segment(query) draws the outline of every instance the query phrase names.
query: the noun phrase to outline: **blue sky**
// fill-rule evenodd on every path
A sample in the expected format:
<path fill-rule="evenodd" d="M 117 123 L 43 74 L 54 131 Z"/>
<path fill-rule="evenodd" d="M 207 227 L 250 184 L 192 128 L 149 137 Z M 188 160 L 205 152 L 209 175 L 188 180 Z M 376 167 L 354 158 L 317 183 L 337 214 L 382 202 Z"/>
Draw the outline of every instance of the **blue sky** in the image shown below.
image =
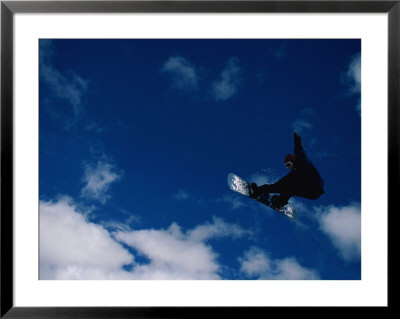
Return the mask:
<path fill-rule="evenodd" d="M 40 40 L 40 140 L 40 279 L 156 279 L 311 280 L 361 280 L 361 40 L 180 40 L 164 39 L 160 40 Z M 230 190 L 226 181 L 229 171 L 259 184 L 275 181 L 289 172 L 283 165 L 283 156 L 293 151 L 293 131 L 301 135 L 306 151 L 325 181 L 325 195 L 314 201 L 296 197 L 291 200 L 298 213 L 297 221 L 292 221 L 264 206 Z"/>

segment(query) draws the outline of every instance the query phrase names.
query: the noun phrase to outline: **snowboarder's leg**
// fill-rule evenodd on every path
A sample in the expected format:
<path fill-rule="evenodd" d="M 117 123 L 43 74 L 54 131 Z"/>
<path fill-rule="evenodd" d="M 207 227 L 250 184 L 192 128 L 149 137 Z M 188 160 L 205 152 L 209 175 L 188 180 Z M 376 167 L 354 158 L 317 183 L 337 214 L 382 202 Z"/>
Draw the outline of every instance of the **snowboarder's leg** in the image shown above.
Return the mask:
<path fill-rule="evenodd" d="M 304 197 L 308 199 L 315 200 L 319 198 L 324 192 L 323 189 L 319 188 L 316 188 L 312 189 L 307 189 L 300 191 L 298 196 L 300 196 Z"/>
<path fill-rule="evenodd" d="M 250 184 L 249 185 L 249 196 L 254 199 L 259 201 L 267 205 L 270 205 L 271 201 L 271 199 L 269 193 L 266 193 L 259 190 L 259 187 L 257 187 L 256 183 L 252 183 Z"/>
<path fill-rule="evenodd" d="M 313 187 L 308 186 L 310 185 L 305 185 L 302 187 L 300 187 L 297 185 L 298 186 L 291 191 L 292 196 L 297 196 L 306 198 L 311 200 L 315 200 L 317 199 L 324 193 L 322 189 Z"/>
<path fill-rule="evenodd" d="M 249 185 L 249 192 L 251 197 L 255 199 L 259 199 L 262 197 L 266 199 L 271 205 L 275 209 L 279 209 L 286 205 L 288 201 L 292 195 L 291 188 L 292 187 L 291 180 L 287 178 L 284 178 L 273 184 L 265 184 L 258 187 L 254 182 Z M 271 198 L 270 195 L 272 193 L 276 193 L 281 195 L 276 195 Z"/>
<path fill-rule="evenodd" d="M 258 195 L 260 196 L 256 198 L 257 200 L 258 201 L 265 204 L 269 206 L 271 205 L 271 199 L 269 194 L 268 193 L 264 193 L 260 195 Z"/>
<path fill-rule="evenodd" d="M 261 186 L 257 186 L 256 183 L 250 183 L 249 186 L 249 196 L 254 199 L 256 199 L 263 195 L 265 195 L 268 199 L 269 197 L 269 193 L 271 192 L 267 191 L 270 189 L 267 187 L 272 185 L 266 184 Z"/>
<path fill-rule="evenodd" d="M 281 193 L 285 191 L 285 188 L 280 187 L 275 184 L 266 184 L 256 187 L 258 186 L 254 183 L 253 183 L 249 185 L 250 191 L 250 193 L 255 197 L 253 198 L 257 198 L 263 194 L 268 195 L 271 193 Z"/>

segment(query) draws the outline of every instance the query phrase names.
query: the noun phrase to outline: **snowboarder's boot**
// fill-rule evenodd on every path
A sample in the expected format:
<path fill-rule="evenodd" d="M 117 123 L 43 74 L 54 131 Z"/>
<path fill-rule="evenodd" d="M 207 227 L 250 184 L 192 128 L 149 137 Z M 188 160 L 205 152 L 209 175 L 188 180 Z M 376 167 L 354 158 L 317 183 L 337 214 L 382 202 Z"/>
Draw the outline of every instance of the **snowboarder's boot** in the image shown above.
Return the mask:
<path fill-rule="evenodd" d="M 288 202 L 283 199 L 279 196 L 277 195 L 273 195 L 271 199 L 271 204 L 272 208 L 278 211 L 282 209 Z"/>
<path fill-rule="evenodd" d="M 253 199 L 257 199 L 258 196 L 257 192 L 257 188 L 258 188 L 256 184 L 257 183 L 251 183 L 248 185 L 249 193 L 249 197 Z"/>
<path fill-rule="evenodd" d="M 269 205 L 271 200 L 270 197 L 269 193 L 265 193 L 255 184 L 257 183 L 250 183 L 248 187 L 249 189 L 249 197 L 256 200 L 260 201 L 265 204 Z"/>

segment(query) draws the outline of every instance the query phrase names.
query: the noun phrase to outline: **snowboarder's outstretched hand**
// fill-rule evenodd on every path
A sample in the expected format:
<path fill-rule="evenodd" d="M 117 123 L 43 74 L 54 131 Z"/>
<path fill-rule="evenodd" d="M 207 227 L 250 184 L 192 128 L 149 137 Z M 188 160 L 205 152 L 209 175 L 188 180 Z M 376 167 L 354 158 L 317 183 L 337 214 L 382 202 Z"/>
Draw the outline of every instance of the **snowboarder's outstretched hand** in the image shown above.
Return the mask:
<path fill-rule="evenodd" d="M 300 142 L 301 141 L 301 137 L 295 132 L 294 133 L 294 139 L 295 143 Z"/>

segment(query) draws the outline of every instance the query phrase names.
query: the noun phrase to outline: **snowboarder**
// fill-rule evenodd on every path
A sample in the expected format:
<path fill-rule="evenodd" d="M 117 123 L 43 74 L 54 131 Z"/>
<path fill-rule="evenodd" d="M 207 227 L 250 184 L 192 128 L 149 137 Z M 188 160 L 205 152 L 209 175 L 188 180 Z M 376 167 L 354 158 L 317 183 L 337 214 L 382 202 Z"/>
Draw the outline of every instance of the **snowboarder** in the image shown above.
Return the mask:
<path fill-rule="evenodd" d="M 289 154 L 284 157 L 284 165 L 291 170 L 291 172 L 273 184 L 266 184 L 258 187 L 254 182 L 249 185 L 250 198 L 256 199 L 265 194 L 268 198 L 271 193 L 277 193 L 281 195 L 274 195 L 271 199 L 273 208 L 278 210 L 287 204 L 289 199 L 293 196 L 299 196 L 314 200 L 320 197 L 324 192 L 324 182 L 316 168 L 307 157 L 305 150 L 301 142 L 301 137 L 296 133 L 294 133 L 294 154 Z"/>

